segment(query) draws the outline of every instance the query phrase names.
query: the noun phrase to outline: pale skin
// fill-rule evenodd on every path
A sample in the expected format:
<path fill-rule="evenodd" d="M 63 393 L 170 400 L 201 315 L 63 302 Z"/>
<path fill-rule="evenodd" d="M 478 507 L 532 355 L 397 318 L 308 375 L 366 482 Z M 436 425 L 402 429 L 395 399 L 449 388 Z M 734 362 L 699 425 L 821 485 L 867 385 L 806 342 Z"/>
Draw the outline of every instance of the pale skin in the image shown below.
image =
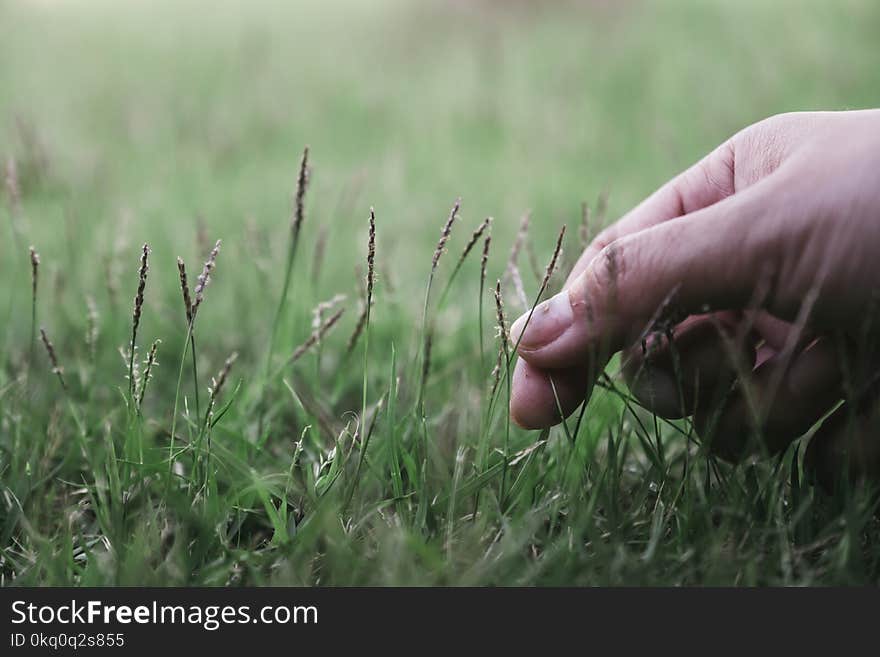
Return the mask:
<path fill-rule="evenodd" d="M 511 326 L 512 341 L 520 339 L 509 408 L 514 421 L 526 428 L 550 427 L 572 413 L 591 392 L 596 376 L 619 350 L 632 393 L 648 408 L 665 417 L 694 416 L 696 428 L 716 454 L 733 461 L 752 453 L 777 454 L 833 410 L 810 441 L 806 462 L 822 483 L 833 482 L 841 472 L 880 477 L 880 406 L 876 402 L 880 357 L 880 283 L 880 110 L 796 113 L 775 116 L 745 128 L 600 233 L 580 257 L 561 292 L 539 306 L 526 326 L 525 315 Z M 661 325 L 674 344 L 655 330 Z"/>

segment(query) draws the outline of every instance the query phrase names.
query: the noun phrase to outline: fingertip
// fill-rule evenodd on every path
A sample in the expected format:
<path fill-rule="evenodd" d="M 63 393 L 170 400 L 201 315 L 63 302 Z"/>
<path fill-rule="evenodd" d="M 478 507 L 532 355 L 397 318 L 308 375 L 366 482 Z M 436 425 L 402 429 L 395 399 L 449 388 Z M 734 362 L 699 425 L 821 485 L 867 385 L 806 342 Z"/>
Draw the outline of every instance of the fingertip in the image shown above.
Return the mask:
<path fill-rule="evenodd" d="M 558 424 L 575 410 L 587 395 L 589 388 L 588 371 L 584 368 L 548 371 L 539 369 L 522 360 L 518 360 L 512 379 L 511 395 L 509 410 L 511 418 L 518 426 L 527 429 L 541 429 Z"/>

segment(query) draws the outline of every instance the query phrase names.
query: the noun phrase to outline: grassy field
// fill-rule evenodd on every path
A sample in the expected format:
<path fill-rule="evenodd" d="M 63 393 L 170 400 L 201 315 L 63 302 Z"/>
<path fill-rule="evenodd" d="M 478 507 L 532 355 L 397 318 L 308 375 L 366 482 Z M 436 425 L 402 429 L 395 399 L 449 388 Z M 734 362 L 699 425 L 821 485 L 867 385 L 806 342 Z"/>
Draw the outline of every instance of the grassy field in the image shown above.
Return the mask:
<path fill-rule="evenodd" d="M 804 482 L 796 447 L 777 460 L 735 467 L 708 460 L 686 422 L 664 423 L 634 406 L 613 364 L 582 418 L 548 432 L 523 432 L 507 422 L 505 368 L 493 396 L 493 368 L 500 348 L 492 289 L 503 274 L 523 213 L 531 210 L 531 227 L 518 263 L 531 305 L 561 224 L 568 224 L 563 263 L 580 252 L 581 204 L 608 196 L 607 223 L 739 128 L 770 114 L 797 109 L 865 107 L 880 105 L 880 7 L 874 2 L 563 2 L 535 3 L 469 2 L 68 2 L 0 0 L 0 156 L 16 165 L 0 210 L 0 580 L 1 584 L 340 585 L 864 584 L 880 582 L 880 529 L 867 493 L 829 498 Z M 223 242 L 190 335 L 175 260 L 184 258 L 191 290 L 217 238 Z M 364 306 L 370 206 L 376 213 L 375 282 L 366 328 L 348 348 Z M 494 217 L 486 281 L 481 295 L 480 241 L 459 269 L 455 265 L 471 233 L 487 215 Z M 313 333 L 314 308 L 339 294 L 340 320 L 293 362 L 290 357 Z M 293 259 L 291 253 L 298 171 L 304 146 L 310 146 L 309 183 Z M 150 250 L 131 386 L 132 315 L 144 242 Z M 457 197 L 462 207 L 426 298 L 439 233 Z M 41 325 L 54 346 L 62 376 L 54 374 L 39 334 Z M 508 322 L 524 309 L 505 280 Z M 142 392 L 148 351 L 160 339 L 152 378 Z M 40 256 L 36 304 L 32 309 L 32 244 Z M 221 388 L 211 382 L 232 353 L 239 354 Z M 433 338 L 425 365 L 425 327 Z"/>

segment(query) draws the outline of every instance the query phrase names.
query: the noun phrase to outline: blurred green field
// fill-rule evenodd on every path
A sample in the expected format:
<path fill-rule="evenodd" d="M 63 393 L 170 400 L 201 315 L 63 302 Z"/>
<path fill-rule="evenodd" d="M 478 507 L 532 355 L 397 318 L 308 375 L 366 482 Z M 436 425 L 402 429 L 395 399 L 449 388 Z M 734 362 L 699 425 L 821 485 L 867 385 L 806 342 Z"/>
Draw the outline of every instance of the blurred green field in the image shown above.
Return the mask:
<path fill-rule="evenodd" d="M 503 411 L 486 420 L 489 372 L 497 350 L 491 297 L 487 292 L 482 332 L 491 363 L 481 369 L 477 337 L 478 257 L 470 256 L 438 321 L 423 421 L 415 403 L 422 307 L 433 248 L 454 199 L 462 197 L 462 213 L 438 272 L 434 302 L 471 230 L 486 216 L 494 217 L 489 281 L 501 277 L 522 213 L 531 209 L 530 248 L 542 269 L 562 223 L 568 223 L 567 261 L 577 255 L 581 203 L 608 193 L 610 221 L 740 128 L 769 115 L 792 110 L 861 108 L 880 105 L 880 5 L 870 0 L 783 2 L 466 2 L 361 1 L 229 2 L 0 0 L 0 156 L 17 164 L 20 209 L 5 194 L 0 255 L 0 575 L 4 584 L 263 584 L 654 584 L 877 583 L 880 571 L 872 506 L 861 498 L 827 503 L 798 481 L 797 453 L 788 453 L 783 469 L 768 463 L 730 470 L 709 485 L 705 455 L 682 471 L 691 454 L 674 427 L 656 428 L 669 443 L 668 463 L 655 464 L 632 436 L 635 416 L 612 394 L 597 395 L 575 445 L 558 428 L 545 437 L 514 429 L 508 451 Z M 172 411 L 186 331 L 174 257 L 185 258 L 192 282 L 215 239 L 224 242 L 196 329 L 202 389 L 230 352 L 240 352 L 226 395 L 232 406 L 212 432 L 207 479 L 197 482 L 186 452 L 173 476 L 166 471 Z M 261 376 L 282 280 L 299 157 L 305 145 L 311 147 L 311 183 L 289 299 L 276 342 L 274 366 L 310 335 L 313 306 L 339 293 L 347 295 L 344 319 L 320 346 L 263 389 Z M 376 430 L 359 481 L 352 433 L 362 406 L 363 340 L 348 358 L 344 347 L 358 316 L 369 206 L 376 207 L 378 283 L 371 321 L 366 392 Z M 160 337 L 159 363 L 140 416 L 125 405 L 127 365 L 117 352 L 128 344 L 140 246 L 152 247 L 139 358 Z M 72 391 L 63 395 L 40 347 L 32 361 L 30 244 L 41 256 L 38 314 L 58 352 Z M 193 434 L 192 383 L 185 369 L 178 431 Z M 97 308 L 99 337 L 93 359 L 85 342 L 88 296 Z M 530 446 L 536 449 L 511 464 L 507 495 L 492 464 Z M 395 440 L 403 451 L 405 493 L 391 492 Z M 537 294 L 539 284 L 525 258 L 521 263 L 527 294 Z M 327 240 L 321 266 L 315 245 Z"/>

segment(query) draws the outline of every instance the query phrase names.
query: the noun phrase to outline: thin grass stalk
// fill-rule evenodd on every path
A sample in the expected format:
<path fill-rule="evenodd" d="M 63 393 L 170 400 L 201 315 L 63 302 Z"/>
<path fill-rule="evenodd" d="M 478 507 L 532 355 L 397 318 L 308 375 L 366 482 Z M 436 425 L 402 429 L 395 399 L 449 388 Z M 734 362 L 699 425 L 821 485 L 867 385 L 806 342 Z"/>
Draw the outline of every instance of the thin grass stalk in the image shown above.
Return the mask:
<path fill-rule="evenodd" d="M 563 225 L 558 236 L 555 248 L 550 262 L 547 267 L 541 286 L 529 311 L 521 332 L 512 350 L 512 354 L 508 360 L 512 359 L 517 352 L 522 336 L 531 320 L 535 310 L 549 283 L 551 277 L 556 267 L 562 247 L 562 244 L 567 227 Z"/>
<path fill-rule="evenodd" d="M 440 258 L 445 250 L 445 246 L 451 234 L 451 230 L 460 212 L 461 198 L 457 198 L 443 227 L 432 258 L 432 264 L 427 285 L 423 308 L 422 323 L 420 339 L 422 364 L 424 364 L 425 352 L 427 348 L 427 343 L 429 316 L 428 312 L 431 292 L 435 275 Z M 424 416 L 424 388 L 420 386 L 417 398 L 417 407 L 422 416 Z"/>
<path fill-rule="evenodd" d="M 483 331 L 483 315 L 485 286 L 488 258 L 491 241 L 491 233 L 484 238 L 481 261 L 479 290 L 478 303 L 478 330 L 480 354 L 481 377 L 485 372 L 485 349 Z"/>
<path fill-rule="evenodd" d="M 364 330 L 364 346 L 361 417 L 359 423 L 358 433 L 363 436 L 362 443 L 353 481 L 345 506 L 349 505 L 359 482 L 361 472 L 368 448 L 370 433 L 365 433 L 364 428 L 366 421 L 368 378 L 368 366 L 371 305 L 375 280 L 375 243 L 376 233 L 374 208 L 370 207 L 368 244 L 366 290 L 366 314 Z"/>
<path fill-rule="evenodd" d="M 388 398 L 388 437 L 391 454 L 391 471 L 392 487 L 395 498 L 395 503 L 400 514 L 402 509 L 403 497 L 403 489 L 400 465 L 400 446 L 398 442 L 395 424 L 395 406 L 397 394 L 397 384 L 396 351 L 392 342 L 391 349 L 391 367 Z"/>
<path fill-rule="evenodd" d="M 34 359 L 36 344 L 37 303 L 38 283 L 38 278 L 40 259 L 39 255 L 32 245 L 29 250 L 31 264 L 32 282 L 32 296 L 31 319 L 31 341 L 29 362 L 32 366 Z"/>
<path fill-rule="evenodd" d="M 177 262 L 179 277 L 187 324 L 188 325 L 193 322 L 193 307 L 185 264 L 182 258 L 178 257 Z M 200 416 L 200 400 L 195 338 L 194 334 L 190 334 L 190 339 L 191 357 L 196 415 Z"/>
<path fill-rule="evenodd" d="M 505 384 L 508 409 L 510 401 L 510 373 L 512 362 L 516 355 L 522 335 L 522 332 L 512 349 L 508 349 L 508 341 L 503 312 L 503 300 L 501 296 L 501 283 L 500 279 L 496 282 L 495 297 L 498 320 L 503 342 Z M 530 309 L 522 331 L 524 333 L 557 265 L 561 251 L 566 228 L 564 224 L 560 231 L 553 254 L 545 272 L 540 289 Z M 509 443 L 510 423 L 509 412 L 506 416 L 505 441 L 505 459 L 509 454 Z M 488 414 L 489 422 L 494 413 L 497 389 L 497 384 L 490 394 L 490 402 Z M 502 475 L 502 481 L 501 500 L 503 501 L 506 483 L 507 464 L 505 460 Z"/>
<path fill-rule="evenodd" d="M 183 373 L 186 361 L 187 353 L 191 342 L 193 327 L 193 321 L 189 321 L 187 331 L 184 343 L 183 350 L 179 365 L 178 376 L 173 407 L 172 418 L 172 423 L 169 442 L 168 475 L 167 486 L 170 487 L 173 474 L 174 454 L 179 397 L 179 393 L 182 385 Z"/>
<path fill-rule="evenodd" d="M 222 242 L 218 239 L 208 258 L 198 279 L 194 290 L 195 298 L 191 305 L 191 312 L 178 371 L 178 377 L 175 391 L 172 420 L 171 433 L 169 443 L 169 457 L 167 486 L 170 486 L 171 480 L 173 474 L 174 450 L 180 393 L 187 354 L 190 344 L 194 343 L 193 338 L 194 323 L 199 309 L 204 299 L 204 292 L 211 280 L 211 274 L 216 266 L 216 262 Z"/>
<path fill-rule="evenodd" d="M 503 302 L 501 290 L 501 281 L 498 279 L 495 290 L 495 297 L 497 316 L 501 334 L 502 348 L 504 356 L 506 388 L 507 394 L 507 406 L 509 409 L 510 399 L 510 368 L 511 364 L 508 351 L 508 340 L 503 311 Z M 506 494 L 506 482 L 509 465 L 508 465 L 510 454 L 510 413 L 505 413 L 505 433 L 503 453 L 504 460 L 502 470 L 502 475 L 499 498 L 499 503 L 503 508 Z"/>
<path fill-rule="evenodd" d="M 296 191 L 294 197 L 287 257 L 281 292 L 272 323 L 268 348 L 265 373 L 268 379 L 271 368 L 271 360 L 273 356 L 277 334 L 286 304 L 301 230 L 305 217 L 305 209 L 304 202 L 309 180 L 309 149 L 307 145 L 303 151 L 297 181 Z"/>

